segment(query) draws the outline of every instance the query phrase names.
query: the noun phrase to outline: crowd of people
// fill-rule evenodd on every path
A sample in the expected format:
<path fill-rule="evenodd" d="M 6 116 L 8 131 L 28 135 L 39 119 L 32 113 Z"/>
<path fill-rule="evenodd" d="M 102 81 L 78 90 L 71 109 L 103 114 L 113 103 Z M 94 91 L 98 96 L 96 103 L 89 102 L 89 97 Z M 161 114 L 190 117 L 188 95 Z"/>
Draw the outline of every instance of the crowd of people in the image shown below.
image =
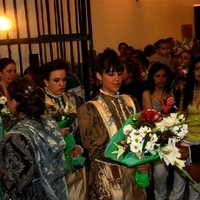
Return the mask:
<path fill-rule="evenodd" d="M 172 37 L 165 39 L 160 39 L 152 45 L 147 45 L 143 50 L 137 49 L 122 41 L 118 46 L 119 53 L 110 48 L 97 55 L 95 51 L 89 51 L 91 72 L 95 69 L 95 77 L 90 77 L 91 100 L 84 101 L 84 90 L 78 77 L 72 71 L 70 63 L 59 58 L 46 63 L 40 67 L 39 74 L 32 73 L 30 69 L 26 70 L 23 77 L 17 78 L 16 73 L 16 63 L 10 58 L 0 58 L 0 73 L 1 135 L 1 159 L 0 170 L 1 184 L 0 188 L 1 194 L 0 199 L 21 199 L 82 200 L 113 199 L 127 200 L 140 198 L 145 200 L 149 198 L 147 190 L 137 185 L 133 177 L 134 172 L 148 173 L 152 179 L 154 190 L 154 199 L 159 200 L 168 199 L 172 200 L 183 199 L 185 189 L 189 184 L 189 195 L 191 200 L 196 200 L 200 198 L 200 188 L 191 183 L 187 184 L 187 179 L 178 169 L 174 168 L 174 186 L 168 198 L 166 185 L 169 169 L 162 159 L 153 163 L 144 164 L 133 167 L 126 167 L 104 157 L 105 148 L 112 137 L 123 125 L 130 114 L 137 113 L 144 109 L 153 109 L 159 112 L 164 112 L 167 116 L 171 112 L 182 112 L 187 119 L 191 119 L 189 126 L 189 134 L 177 145 L 180 150 L 181 158 L 186 160 L 186 168 L 196 182 L 200 182 L 200 158 L 198 154 L 200 147 L 199 124 L 191 120 L 200 118 L 199 106 L 200 102 L 200 57 L 195 56 L 191 50 L 185 50 L 176 55 L 173 50 L 174 42 Z M 173 109 L 167 112 L 163 108 L 164 103 L 169 96 L 175 99 Z M 59 124 L 65 121 L 64 115 L 67 119 L 64 125 Z"/>

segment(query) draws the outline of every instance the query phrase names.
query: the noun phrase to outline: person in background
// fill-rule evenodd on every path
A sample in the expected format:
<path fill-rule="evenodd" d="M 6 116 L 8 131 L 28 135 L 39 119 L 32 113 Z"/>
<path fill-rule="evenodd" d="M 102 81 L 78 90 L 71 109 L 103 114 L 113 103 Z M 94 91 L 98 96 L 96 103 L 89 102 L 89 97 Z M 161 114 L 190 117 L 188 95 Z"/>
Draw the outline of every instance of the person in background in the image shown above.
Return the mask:
<path fill-rule="evenodd" d="M 65 63 L 59 61 L 61 60 L 54 61 L 45 63 L 42 67 L 42 74 L 45 85 L 46 86 L 44 90 L 45 92 L 45 97 L 46 111 L 48 114 L 48 106 L 52 106 L 58 110 L 63 110 L 69 114 L 77 115 L 77 109 L 82 103 L 78 97 L 74 94 L 69 92 L 65 92 L 65 88 L 67 84 L 67 80 L 66 67 Z M 73 157 L 81 157 L 84 152 L 83 148 L 81 147 L 82 143 L 81 141 L 78 121 L 76 117 L 71 123 L 70 125 L 66 125 L 65 127 L 61 128 L 61 132 L 64 137 L 71 134 L 75 141 L 75 145 L 74 145 L 69 153 L 65 153 L 66 161 L 68 165 L 72 164 L 67 162 L 70 154 Z M 68 172 L 66 175 L 67 184 L 69 197 L 76 200 L 82 199 L 84 200 L 83 195 L 85 195 L 73 185 L 77 185 L 77 182 L 81 181 L 81 178 L 78 181 L 72 172 Z M 81 168 L 80 173 L 84 172 L 85 168 Z M 87 157 L 85 150 L 85 156 Z"/>
<path fill-rule="evenodd" d="M 163 112 L 162 110 L 162 106 L 165 105 L 164 103 L 167 98 L 172 96 L 171 90 L 170 77 L 170 71 L 168 66 L 162 63 L 157 62 L 152 65 L 149 71 L 148 75 L 147 86 L 148 90 L 144 91 L 143 94 L 142 99 L 142 103 L 143 109 L 153 109 L 159 112 Z M 166 185 L 168 173 L 168 167 L 163 160 L 160 160 L 154 163 L 154 165 L 153 182 L 154 180 L 154 195 L 156 200 L 163 200 L 167 198 L 167 185 Z"/>
<path fill-rule="evenodd" d="M 89 85 L 90 93 L 90 97 L 91 99 L 94 95 L 95 97 L 97 92 L 98 94 L 99 86 L 100 84 L 95 75 L 95 65 L 97 57 L 97 53 L 96 50 L 91 49 L 89 50 L 88 51 L 89 68 L 89 74 L 90 72 L 89 79 Z"/>
<path fill-rule="evenodd" d="M 177 107 L 179 107 L 179 103 L 181 95 L 182 92 L 185 84 L 185 79 L 190 66 L 192 61 L 193 61 L 193 55 L 190 51 L 186 50 L 183 50 L 178 56 L 178 62 L 175 68 L 174 79 L 171 86 L 173 91 L 173 95 L 174 95 Z"/>
<path fill-rule="evenodd" d="M 81 105 L 82 102 L 80 100 L 74 93 L 66 92 L 65 93 L 65 88 L 67 84 L 66 65 L 63 61 L 57 60 L 54 61 L 45 63 L 42 67 L 42 75 L 45 86 L 45 101 L 47 105 L 56 105 L 59 109 L 70 110 L 70 112 L 76 113 L 77 108 Z M 68 132 L 72 131 L 75 138 L 76 142 L 81 143 L 80 138 L 78 124 L 77 118 L 70 127 L 66 127 L 61 129 L 62 135 L 64 136 L 69 133 Z"/>
<path fill-rule="evenodd" d="M 127 60 L 131 59 L 132 52 L 134 51 L 134 47 L 132 46 L 127 46 L 124 51 L 124 58 L 121 60 Z"/>
<path fill-rule="evenodd" d="M 122 42 L 118 44 L 118 50 L 120 55 L 119 56 L 120 60 L 121 59 L 125 56 L 125 48 L 128 47 L 128 44 L 124 42 Z"/>
<path fill-rule="evenodd" d="M 150 45 L 146 45 L 144 49 L 144 53 L 149 60 L 149 56 L 150 58 L 155 52 L 154 53 L 154 48 L 152 44 L 148 44 Z"/>
<path fill-rule="evenodd" d="M 33 199 L 31 200 L 41 199 L 68 200 L 67 189 L 65 178 L 66 168 L 65 164 L 64 153 L 65 143 L 55 121 L 51 118 L 45 115 L 44 116 L 45 108 L 45 95 L 42 89 L 37 86 L 31 79 L 24 77 L 10 82 L 7 88 L 8 96 L 8 105 L 11 113 L 17 117 L 18 121 L 11 130 L 4 137 L 1 154 L 1 180 L 4 192 L 4 199 L 16 199 L 20 200 L 25 199 Z"/>
<path fill-rule="evenodd" d="M 184 70 L 188 71 L 192 61 L 194 58 L 193 53 L 191 51 L 187 50 L 184 50 L 179 54 L 178 65 L 181 65 Z"/>
<path fill-rule="evenodd" d="M 7 96 L 7 88 L 8 84 L 14 80 L 15 80 L 16 76 L 16 64 L 14 60 L 10 58 L 1 58 L 0 61 L 0 95 L 3 96 Z"/>
<path fill-rule="evenodd" d="M 144 53 L 145 52 L 143 52 L 140 50 L 134 50 L 132 53 L 131 58 L 139 67 L 139 73 L 138 80 L 139 80 L 144 83 L 146 83 L 148 75 L 148 69 L 149 61 Z"/>
<path fill-rule="evenodd" d="M 169 47 L 170 52 L 169 52 L 172 57 L 174 54 L 175 41 L 174 41 L 173 37 L 170 37 L 166 38 L 167 43 L 168 41 Z"/>
<path fill-rule="evenodd" d="M 83 104 L 78 110 L 78 119 L 83 146 L 89 151 L 90 163 L 88 170 L 88 185 L 89 195 L 88 199 L 102 199 L 135 200 L 137 199 L 146 200 L 146 192 L 144 188 L 140 188 L 135 182 L 132 176 L 135 170 L 139 170 L 141 173 L 149 171 L 149 165 L 142 165 L 135 168 L 127 168 L 105 158 L 104 153 L 106 146 L 110 139 L 123 124 L 130 114 L 139 111 L 138 103 L 128 95 L 119 95 L 119 90 L 122 80 L 123 66 L 118 56 L 119 55 L 102 53 L 98 56 L 96 67 L 96 76 L 102 83 L 99 95 L 90 101 Z M 112 123 L 107 123 L 107 119 L 111 119 Z"/>
<path fill-rule="evenodd" d="M 15 122 L 16 118 L 10 114 L 10 112 L 7 106 L 7 87 L 9 83 L 16 79 L 16 64 L 14 60 L 10 58 L 1 58 L 0 61 L 0 98 L 4 99 L 3 100 L 3 102 L 1 99 L 0 105 L 0 110 L 1 116 L 3 123 L 3 129 L 4 129 L 3 133 L 9 131 Z M 1 142 L 2 140 L 3 134 L 1 134 L 0 139 Z"/>
<path fill-rule="evenodd" d="M 140 106 L 141 109 L 142 107 L 142 95 L 146 88 L 142 81 L 138 80 L 140 75 L 139 71 L 139 67 L 133 60 L 123 61 L 124 70 L 122 76 L 122 83 L 119 91 L 121 95 L 122 94 L 125 94 L 130 95 L 136 98 Z"/>
<path fill-rule="evenodd" d="M 186 119 L 191 121 L 188 125 L 188 131 L 189 131 L 185 139 L 183 139 L 180 145 L 182 146 L 186 146 L 199 145 L 200 143 L 200 133 L 199 135 L 200 123 L 199 124 L 200 116 L 199 108 L 200 102 L 200 58 L 196 58 L 198 59 L 193 60 L 189 68 L 189 70 L 185 81 L 185 85 L 183 91 L 180 102 L 179 110 L 184 114 Z M 175 194 L 174 193 L 178 194 L 174 197 L 177 199 L 182 198 L 184 194 L 186 183 L 186 181 L 184 175 L 182 174 L 177 170 L 176 169 L 174 176 L 175 176 L 174 181 L 174 189 L 170 195 L 171 196 Z M 193 200 L 200 199 L 200 188 L 190 182 L 189 185 L 189 199 Z M 189 159 L 188 158 L 185 162 L 186 166 L 191 166 L 190 165 L 193 161 Z M 199 152 L 196 152 L 196 157 L 198 157 Z M 193 157 L 194 159 L 194 154 Z"/>
<path fill-rule="evenodd" d="M 10 58 L 6 58 L 6 57 L 0 59 L 0 98 L 2 98 L 1 102 L 0 103 L 1 104 L 0 106 L 1 110 L 0 111 L 1 115 L 2 129 L 0 133 L 0 142 L 1 144 L 5 132 L 9 131 L 12 126 L 14 125 L 15 121 L 16 118 L 11 115 L 7 105 L 7 88 L 8 84 L 14 80 L 15 80 L 16 76 L 16 64 L 14 60 Z M 1 190 L 1 186 L 0 188 L 0 193 L 2 193 Z M 3 110 L 3 114 L 2 112 Z M 0 198 L 1 200 L 1 196 Z M 1 185 L 1 182 L 0 184 Z"/>
<path fill-rule="evenodd" d="M 168 66 L 169 68 L 171 64 L 171 57 L 169 53 L 170 52 L 168 43 L 165 39 L 161 39 L 157 41 L 154 45 L 155 51 L 156 53 L 149 57 L 149 65 L 148 69 L 149 68 L 151 67 L 153 63 L 158 62 L 162 63 Z"/>
<path fill-rule="evenodd" d="M 66 76 L 67 80 L 67 83 L 65 89 L 65 91 L 67 91 L 75 94 L 80 97 L 80 98 L 83 102 L 85 98 L 84 95 L 84 91 L 81 85 L 81 81 L 80 80 L 77 76 L 76 74 L 72 73 L 72 68 L 71 63 L 62 59 L 59 58 L 54 61 L 61 62 L 65 65 L 66 69 L 67 77 Z"/>
<path fill-rule="evenodd" d="M 190 50 L 194 56 L 194 58 L 196 58 L 200 57 L 200 45 L 198 41 L 196 40 L 194 40 L 194 42 L 191 48 L 190 49 Z"/>

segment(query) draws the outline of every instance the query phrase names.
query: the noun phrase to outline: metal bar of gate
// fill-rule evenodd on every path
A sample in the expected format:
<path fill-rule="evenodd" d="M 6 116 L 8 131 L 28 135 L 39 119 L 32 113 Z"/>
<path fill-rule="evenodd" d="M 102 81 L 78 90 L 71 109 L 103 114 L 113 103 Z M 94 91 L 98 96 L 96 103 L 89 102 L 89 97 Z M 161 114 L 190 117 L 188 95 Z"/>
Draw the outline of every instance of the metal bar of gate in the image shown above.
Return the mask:
<path fill-rule="evenodd" d="M 57 9 L 57 0 L 54 0 L 54 16 L 55 24 L 56 34 L 60 33 L 59 32 L 59 26 L 58 28 L 59 24 L 58 21 L 59 21 Z M 58 58 L 59 56 L 59 46 L 58 42 L 56 42 L 57 56 Z"/>
<path fill-rule="evenodd" d="M 15 19 L 16 28 L 17 36 L 18 40 L 20 38 L 19 29 L 18 18 L 17 9 L 16 0 L 13 0 L 14 13 Z M 20 68 L 20 72 L 21 76 L 23 76 L 23 72 L 22 59 L 21 47 L 19 43 L 18 45 L 18 49 L 19 57 Z"/>
<path fill-rule="evenodd" d="M 64 14 L 63 9 L 64 11 L 63 2 L 62 0 L 60 5 L 61 15 L 61 20 L 62 18 L 61 23 L 62 32 L 60 33 L 65 34 L 65 31 L 64 20 L 65 22 L 64 18 Z M 66 59 L 66 53 L 65 42 L 62 42 L 63 57 L 62 57 L 65 61 Z"/>
<path fill-rule="evenodd" d="M 24 0 L 24 5 L 25 13 L 26 25 L 27 35 L 29 39 L 30 37 L 30 29 L 29 24 L 28 11 L 27 4 L 27 0 Z M 29 53 L 32 54 L 31 44 L 27 45 L 29 46 Z"/>
<path fill-rule="evenodd" d="M 90 99 L 90 95 L 89 82 L 89 64 L 88 60 L 87 45 L 87 40 L 81 42 L 81 48 L 83 60 L 83 63 L 82 61 L 84 68 L 83 72 L 84 78 L 84 83 L 85 95 L 85 99 L 86 101 Z M 86 34 L 87 34 L 87 29 L 86 16 L 86 12 L 85 1 L 82 0 L 80 4 L 80 10 L 81 8 L 80 17 L 80 29 L 81 33 Z"/>
<path fill-rule="evenodd" d="M 87 11 L 88 27 L 88 32 L 90 37 L 89 44 L 89 48 L 93 53 L 93 45 L 92 30 L 92 26 L 91 17 L 91 13 L 90 0 L 87 0 Z M 93 78 L 95 78 L 95 59 L 93 55 L 92 56 L 92 62 L 90 66 L 91 73 Z"/>
<path fill-rule="evenodd" d="M 9 43 L 7 45 L 9 58 L 13 57 L 11 55 L 11 47 Z M 3 9 L 5 16 L 6 14 L 6 5 L 5 0 L 3 0 Z M 6 36 L 6 38 L 9 39 L 9 35 L 7 31 Z"/>
<path fill-rule="evenodd" d="M 34 1 L 35 3 L 36 19 L 37 29 L 38 36 L 40 36 L 41 35 L 39 21 L 39 17 L 38 6 L 38 2 L 37 1 L 39 0 L 36 0 Z M 40 42 L 39 45 L 39 52 L 40 62 L 42 66 L 43 62 L 42 55 L 43 55 L 42 50 L 42 46 Z M 40 0 L 38 1 L 42 1 Z"/>
<path fill-rule="evenodd" d="M 69 30 L 69 34 L 72 34 L 71 17 L 70 7 L 70 3 L 69 0 L 67 0 L 67 7 L 68 21 Z M 73 47 L 71 40 L 70 43 L 70 49 L 71 63 L 73 67 L 75 65 L 74 62 Z M 74 72 L 74 69 L 73 70 Z"/>
<path fill-rule="evenodd" d="M 80 27 L 78 26 L 79 24 L 79 18 L 78 5 L 77 1 L 78 1 L 80 0 L 76 0 L 75 3 L 75 9 L 76 7 L 75 12 L 75 16 L 76 28 L 76 32 L 79 33 L 80 31 Z M 81 42 L 77 41 L 77 45 L 78 59 L 78 65 L 79 71 L 78 69 L 79 75 L 80 78 L 81 76 L 82 72 L 81 74 L 81 69 L 80 65 L 81 67 L 80 54 L 80 43 Z"/>
<path fill-rule="evenodd" d="M 51 25 L 50 21 L 51 17 L 50 19 L 49 1 L 47 0 L 46 1 L 46 15 L 47 23 L 48 35 L 51 35 Z M 53 59 L 53 54 L 52 43 L 49 43 L 50 47 L 50 55 L 52 61 Z"/>
<path fill-rule="evenodd" d="M 61 18 L 61 14 L 60 10 L 62 9 L 60 6 L 60 1 L 58 0 L 57 3 L 57 14 L 58 18 L 57 16 L 58 20 L 58 27 L 59 35 L 62 35 Z M 63 58 L 63 57 L 62 42 L 59 42 L 59 46 L 61 58 Z"/>
<path fill-rule="evenodd" d="M 42 34 L 45 35 L 45 29 L 44 20 L 45 22 L 44 17 L 44 11 L 43 13 L 44 9 L 43 4 L 41 0 L 39 0 L 40 4 L 40 9 L 41 7 L 40 11 L 41 9 L 41 15 L 42 21 L 41 19 L 42 23 Z M 45 62 L 47 62 L 47 56 L 46 45 L 47 44 L 43 43 L 44 52 Z"/>

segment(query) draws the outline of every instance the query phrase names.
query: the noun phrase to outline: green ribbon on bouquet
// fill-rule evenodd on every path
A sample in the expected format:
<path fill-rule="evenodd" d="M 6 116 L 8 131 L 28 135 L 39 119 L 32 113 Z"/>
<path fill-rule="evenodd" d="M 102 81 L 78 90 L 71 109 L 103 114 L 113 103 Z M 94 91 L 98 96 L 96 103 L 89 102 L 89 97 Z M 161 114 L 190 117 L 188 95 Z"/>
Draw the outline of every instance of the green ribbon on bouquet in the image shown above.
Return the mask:
<path fill-rule="evenodd" d="M 82 156 L 76 157 L 71 157 L 70 154 L 71 151 L 76 144 L 75 145 L 75 141 L 73 135 L 70 133 L 68 133 L 64 138 L 64 139 L 66 143 L 66 147 L 64 151 L 66 163 L 67 170 L 68 174 L 69 172 L 73 172 L 75 167 L 75 169 L 80 168 L 83 166 L 86 159 L 86 158 Z M 66 119 L 62 121 L 58 122 L 58 126 L 61 128 L 64 128 L 67 123 L 69 119 L 68 117 L 67 119 Z"/>
<path fill-rule="evenodd" d="M 139 165 L 144 164 L 150 163 L 159 159 L 160 158 L 158 154 L 152 154 L 148 156 L 143 156 L 145 157 L 141 159 L 137 157 L 134 153 L 129 150 L 130 151 L 125 151 L 121 156 L 117 158 L 117 154 L 114 154 L 112 153 L 118 150 L 118 147 L 116 145 L 116 144 L 120 144 L 121 141 L 124 140 L 124 135 L 123 130 L 124 126 L 130 124 L 131 120 L 131 118 L 128 118 L 125 122 L 124 124 L 115 134 L 110 140 L 104 152 L 104 156 L 109 159 L 115 161 L 128 167 L 134 167 Z M 137 170 L 134 175 L 134 178 L 137 184 L 141 187 L 145 188 L 149 186 L 150 182 L 150 180 L 149 173 L 139 173 Z"/>
<path fill-rule="evenodd" d="M 64 128 L 67 123 L 69 119 L 69 118 L 66 119 L 59 122 L 57 122 L 57 123 L 60 128 Z"/>

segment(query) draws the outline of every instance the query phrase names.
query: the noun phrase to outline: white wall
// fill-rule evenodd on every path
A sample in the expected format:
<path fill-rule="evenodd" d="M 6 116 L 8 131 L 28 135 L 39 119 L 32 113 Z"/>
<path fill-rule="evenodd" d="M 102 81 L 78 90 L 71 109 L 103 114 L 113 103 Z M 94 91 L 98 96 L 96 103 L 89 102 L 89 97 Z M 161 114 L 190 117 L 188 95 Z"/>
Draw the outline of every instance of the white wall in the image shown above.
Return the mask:
<path fill-rule="evenodd" d="M 135 48 L 143 49 L 147 44 L 152 44 L 159 39 L 166 38 L 172 36 L 176 40 L 182 40 L 181 29 L 181 24 L 192 24 L 193 28 L 194 29 L 194 4 L 200 4 L 200 0 L 129 0 L 91 0 L 92 25 L 93 29 L 93 35 L 94 49 L 99 53 L 103 51 L 107 47 L 112 48 L 117 51 L 117 47 L 119 43 L 123 41 L 127 43 Z M 193 37 L 194 35 L 194 30 L 193 31 Z"/>

